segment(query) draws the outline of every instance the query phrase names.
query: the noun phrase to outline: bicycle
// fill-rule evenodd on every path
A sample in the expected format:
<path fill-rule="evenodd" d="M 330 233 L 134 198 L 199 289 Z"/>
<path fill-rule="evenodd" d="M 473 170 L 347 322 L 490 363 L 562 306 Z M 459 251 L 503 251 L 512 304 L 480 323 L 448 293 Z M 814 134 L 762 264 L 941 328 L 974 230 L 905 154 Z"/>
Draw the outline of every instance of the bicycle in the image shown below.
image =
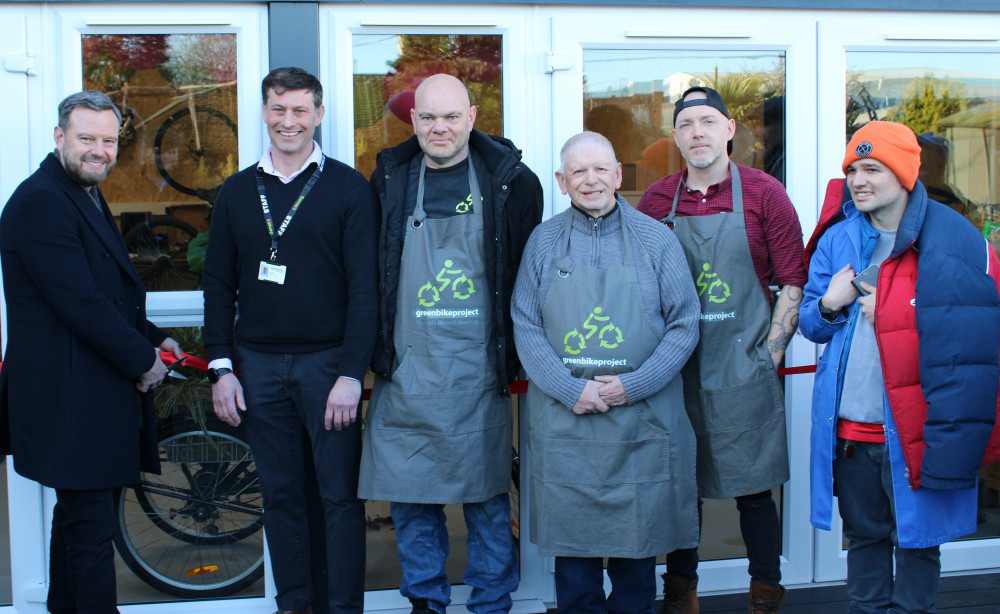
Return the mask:
<path fill-rule="evenodd" d="M 158 435 L 161 475 L 143 473 L 139 484 L 117 490 L 115 499 L 116 531 L 114 542 L 119 555 L 132 572 L 149 585 L 168 594 L 189 598 L 211 598 L 228 596 L 258 582 L 264 574 L 263 511 L 259 479 L 251 450 L 238 429 L 225 424 L 209 413 L 202 416 L 174 414 L 159 422 Z M 185 359 L 190 377 L 201 377 L 207 365 L 201 360 L 187 355 Z"/>
<path fill-rule="evenodd" d="M 146 214 L 145 219 L 127 230 L 124 235 L 125 243 L 131 259 L 140 279 L 147 291 L 182 291 L 197 290 L 201 288 L 201 272 L 192 270 L 188 258 L 188 246 L 199 233 L 192 225 L 171 216 L 155 216 Z"/>
<path fill-rule="evenodd" d="M 123 561 L 141 579 L 152 587 L 176 596 L 206 598 L 227 596 L 261 580 L 264 570 L 262 501 L 256 469 L 248 446 L 233 428 L 212 418 L 205 430 L 194 420 L 187 418 L 167 421 L 159 428 L 162 475 L 144 474 L 140 484 L 117 491 L 115 510 L 118 524 L 114 542 Z"/>
<path fill-rule="evenodd" d="M 153 158 L 158 172 L 169 185 L 179 192 L 198 197 L 212 205 L 233 161 L 238 143 L 237 125 L 228 116 L 213 108 L 196 104 L 195 99 L 222 88 L 235 87 L 237 80 L 224 83 L 176 86 L 167 88 L 154 86 L 132 86 L 126 81 L 121 88 L 107 93 L 113 100 L 120 97 L 121 103 L 117 104 L 122 114 L 122 122 L 119 132 L 119 145 L 126 148 L 135 141 L 139 130 L 179 106 L 184 106 L 167 117 L 158 128 L 153 141 Z M 165 88 L 178 92 L 162 107 L 142 120 L 128 103 L 129 94 L 162 92 Z M 227 168 L 227 173 L 209 168 L 209 164 Z"/>

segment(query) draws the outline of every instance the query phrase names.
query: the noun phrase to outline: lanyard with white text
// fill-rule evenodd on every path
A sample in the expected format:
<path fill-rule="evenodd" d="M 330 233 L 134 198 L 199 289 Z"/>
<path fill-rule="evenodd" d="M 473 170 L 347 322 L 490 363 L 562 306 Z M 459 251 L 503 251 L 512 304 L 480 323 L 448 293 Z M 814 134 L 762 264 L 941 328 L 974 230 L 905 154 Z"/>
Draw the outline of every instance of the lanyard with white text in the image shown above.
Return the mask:
<path fill-rule="evenodd" d="M 306 183 L 301 193 L 292 206 L 277 232 L 275 233 L 273 219 L 268 204 L 263 178 L 263 172 L 259 169 L 256 174 L 257 187 L 269 235 L 271 239 L 270 258 L 271 263 L 277 261 L 278 240 L 282 237 L 299 207 L 318 180 L 323 169 L 325 159 L 321 157 L 317 167 Z"/>

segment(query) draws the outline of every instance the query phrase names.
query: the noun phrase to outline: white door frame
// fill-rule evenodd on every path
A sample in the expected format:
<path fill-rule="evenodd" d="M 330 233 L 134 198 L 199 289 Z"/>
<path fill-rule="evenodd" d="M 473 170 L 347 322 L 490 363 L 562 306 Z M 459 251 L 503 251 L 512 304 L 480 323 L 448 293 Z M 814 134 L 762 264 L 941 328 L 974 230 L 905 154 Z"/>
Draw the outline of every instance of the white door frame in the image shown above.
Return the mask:
<path fill-rule="evenodd" d="M 14 188 L 30 174 L 54 147 L 53 135 L 59 101 L 82 88 L 82 34 L 93 33 L 235 32 L 238 37 L 238 66 L 240 81 L 255 85 L 239 89 L 248 95 L 239 100 L 240 166 L 249 164 L 260 156 L 264 134 L 261 126 L 259 97 L 256 86 L 266 72 L 267 29 L 265 5 L 159 4 L 17 4 L 0 6 L 0 56 L 28 54 L 34 76 L 0 71 L 0 86 L 7 95 L 13 119 L 4 126 L 5 138 L 0 141 L 0 207 L 6 202 Z M 0 607 L 0 613 L 43 614 L 45 609 L 49 533 L 54 492 L 16 474 L 10 458 L 7 467 L 10 511 L 13 607 Z M 172 292 L 150 294 L 148 304 L 150 318 L 161 325 L 189 325 L 201 323 L 201 292 Z M 193 602 L 185 602 L 184 611 L 195 613 L 269 613 L 273 611 L 274 583 L 267 581 L 265 598 Z M 176 612 L 176 601 L 157 604 L 120 606 L 121 612 Z"/>
<path fill-rule="evenodd" d="M 528 117 L 537 120 L 537 106 L 529 103 L 538 97 L 535 64 L 532 57 L 535 33 L 532 9 L 524 7 L 468 5 L 453 11 L 440 6 L 431 12 L 423 5 L 343 4 L 320 4 L 320 74 L 324 85 L 328 120 L 321 128 L 331 156 L 350 166 L 354 164 L 353 52 L 352 35 L 387 34 L 489 34 L 502 36 L 502 46 L 504 135 L 522 149 L 525 163 L 541 177 L 539 166 L 545 163 L 530 137 L 532 131 Z M 544 562 L 528 539 L 528 525 L 526 480 L 522 480 L 520 586 L 513 595 L 515 612 L 536 612 L 544 608 L 543 601 L 555 601 Z M 366 592 L 366 610 L 393 610 L 408 613 L 412 606 L 396 589 Z M 451 610 L 463 611 L 471 589 L 463 585 L 453 587 Z M 527 475 L 524 459 L 522 463 L 521 475 Z"/>

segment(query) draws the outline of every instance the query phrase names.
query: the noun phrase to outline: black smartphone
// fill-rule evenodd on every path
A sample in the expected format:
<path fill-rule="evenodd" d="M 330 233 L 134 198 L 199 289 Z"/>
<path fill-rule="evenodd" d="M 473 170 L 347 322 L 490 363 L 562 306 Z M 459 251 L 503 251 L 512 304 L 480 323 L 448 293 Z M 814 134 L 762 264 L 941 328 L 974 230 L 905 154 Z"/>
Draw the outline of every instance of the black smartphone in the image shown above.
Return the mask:
<path fill-rule="evenodd" d="M 879 264 L 872 264 L 858 274 L 853 278 L 852 283 L 855 287 L 861 296 L 866 296 L 870 293 L 862 289 L 860 282 L 865 282 L 873 286 L 877 286 L 877 279 L 879 267 Z"/>

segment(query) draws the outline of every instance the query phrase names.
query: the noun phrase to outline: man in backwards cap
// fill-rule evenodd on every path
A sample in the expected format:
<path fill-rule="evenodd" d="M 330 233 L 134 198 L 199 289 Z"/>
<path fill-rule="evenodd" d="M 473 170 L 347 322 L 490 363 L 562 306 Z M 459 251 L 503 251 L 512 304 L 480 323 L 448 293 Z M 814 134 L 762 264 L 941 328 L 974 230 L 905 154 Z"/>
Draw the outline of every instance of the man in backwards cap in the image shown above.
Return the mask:
<path fill-rule="evenodd" d="M 843 206 L 846 219 L 827 230 L 813 255 L 801 313 L 802 333 L 813 342 L 827 343 L 814 384 L 811 473 L 812 525 L 830 530 L 834 489 L 848 542 L 848 587 L 853 612 L 934 612 L 940 569 L 940 544 L 977 530 L 977 470 L 981 463 L 998 459 L 998 432 L 991 438 L 997 406 L 1000 345 L 1000 306 L 998 302 L 996 254 L 978 231 L 958 213 L 930 199 L 918 177 L 920 150 L 913 131 L 901 124 L 874 120 L 856 132 L 848 145 L 843 165 L 852 199 Z M 867 282 L 854 279 L 862 271 Z"/>
<path fill-rule="evenodd" d="M 659 180 L 645 191 L 637 209 L 672 226 L 685 252 L 701 303 L 700 343 L 684 370 L 685 405 L 698 439 L 697 462 L 699 496 L 714 499 L 736 498 L 751 576 L 750 605 L 753 612 L 778 612 L 786 590 L 780 585 L 780 524 L 771 490 L 789 478 L 783 392 L 775 371 L 796 328 L 805 279 L 801 226 L 781 182 L 760 171 L 730 162 L 735 125 L 719 93 L 708 87 L 692 87 L 677 101 L 674 113 L 674 141 L 687 162 L 687 169 Z M 669 552 L 664 580 L 664 614 L 693 614 L 699 612 L 696 597 L 698 548 Z M 776 302 L 768 287 L 773 283 L 782 288 Z"/>

